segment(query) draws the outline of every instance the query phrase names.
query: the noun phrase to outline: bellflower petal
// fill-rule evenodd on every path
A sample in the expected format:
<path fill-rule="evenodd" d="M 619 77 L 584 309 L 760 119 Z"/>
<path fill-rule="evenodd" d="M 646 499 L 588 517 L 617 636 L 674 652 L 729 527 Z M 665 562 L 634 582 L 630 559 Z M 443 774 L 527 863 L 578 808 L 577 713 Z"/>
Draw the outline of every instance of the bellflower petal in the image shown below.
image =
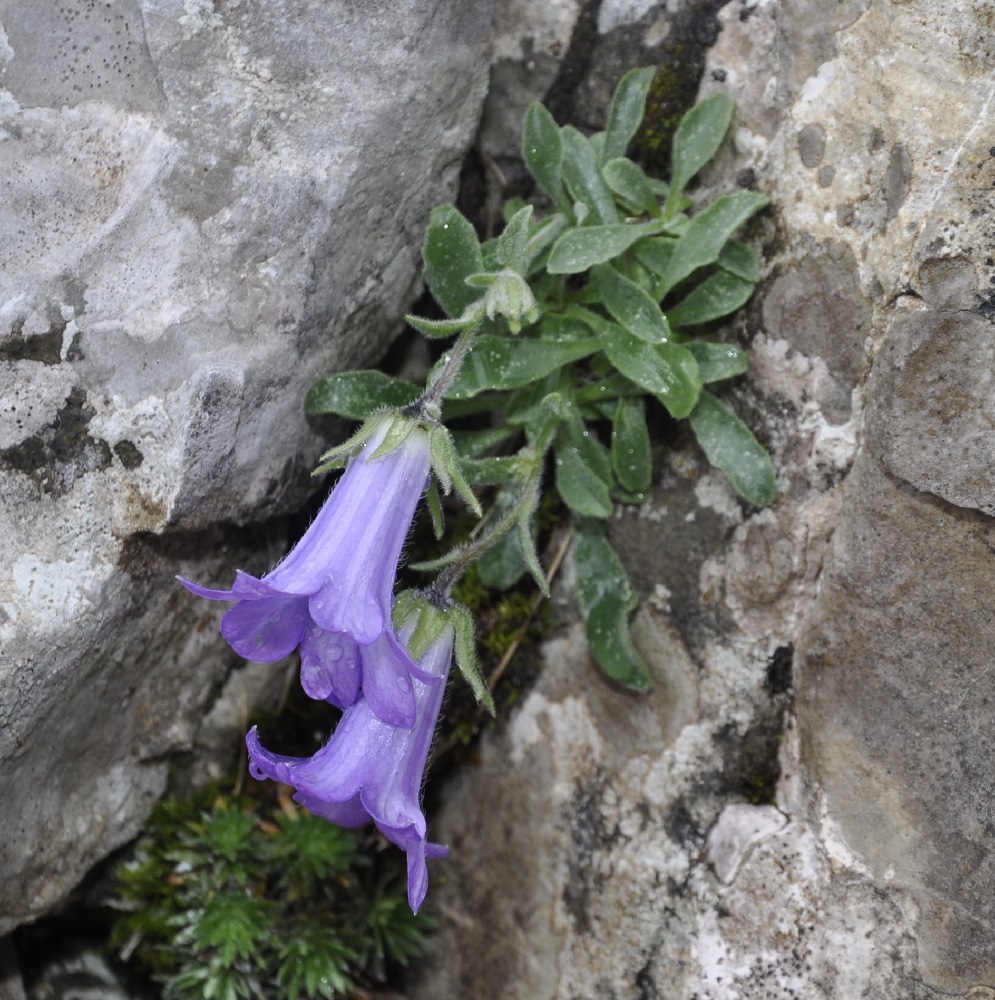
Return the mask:
<path fill-rule="evenodd" d="M 222 618 L 221 633 L 237 653 L 253 661 L 272 662 L 301 647 L 303 685 L 311 697 L 324 698 L 344 708 L 354 704 L 361 690 L 371 684 L 370 706 L 389 725 L 411 725 L 416 711 L 410 676 L 419 676 L 408 652 L 394 640 L 390 615 L 398 561 L 416 509 L 427 485 L 431 460 L 428 433 L 415 426 L 394 450 L 373 459 L 396 418 L 385 417 L 350 463 L 308 530 L 283 561 L 261 579 L 239 570 L 231 590 L 209 588 L 181 579 L 184 586 L 199 597 L 237 602 Z M 394 650 L 368 655 L 368 649 L 385 640 Z M 383 664 L 384 676 L 369 673 L 366 666 Z"/>
<path fill-rule="evenodd" d="M 257 779 L 268 778 L 294 786 L 296 800 L 315 814 L 345 826 L 352 826 L 371 818 L 383 835 L 408 853 L 408 898 L 413 912 L 418 910 L 429 886 L 426 859 L 446 856 L 448 848 L 427 842 L 426 822 L 420 803 L 422 780 L 441 705 L 452 654 L 453 632 L 449 626 L 418 661 L 418 673 L 411 679 L 416 715 L 410 728 L 389 725 L 370 705 L 370 685 L 346 711 L 328 743 L 308 759 L 274 754 L 261 746 L 255 727 L 246 736 L 251 772 Z M 392 634 L 364 648 L 367 656 L 392 660 L 397 656 L 392 644 L 399 642 Z M 364 665 L 366 676 L 389 677 L 397 664 L 381 662 Z M 402 638 L 411 633 L 402 629 Z"/>

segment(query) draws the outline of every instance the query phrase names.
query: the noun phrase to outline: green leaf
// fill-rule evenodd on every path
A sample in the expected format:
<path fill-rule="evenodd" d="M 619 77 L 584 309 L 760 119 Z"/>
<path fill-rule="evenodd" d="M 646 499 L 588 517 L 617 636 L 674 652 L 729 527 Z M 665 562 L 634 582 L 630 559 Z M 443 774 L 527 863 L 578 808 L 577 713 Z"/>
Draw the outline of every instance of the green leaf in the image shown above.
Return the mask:
<path fill-rule="evenodd" d="M 459 317 L 480 295 L 464 282 L 469 275 L 484 271 L 483 256 L 476 233 L 471 223 L 451 203 L 433 209 L 423 245 L 424 280 L 435 299 L 450 317 Z"/>
<path fill-rule="evenodd" d="M 535 529 L 535 519 L 534 514 L 522 517 L 518 520 L 515 533 L 518 539 L 519 547 L 528 571 L 544 596 L 548 598 L 550 594 L 549 583 L 539 561 L 538 554 L 536 550 Z"/>
<path fill-rule="evenodd" d="M 611 460 L 616 479 L 622 488 L 632 494 L 645 493 L 652 483 L 652 460 L 650 439 L 647 425 L 644 399 L 638 397 L 623 397 L 618 400 L 612 421 Z"/>
<path fill-rule="evenodd" d="M 558 388 L 562 373 L 558 370 L 542 379 L 516 390 L 508 400 L 505 409 L 505 418 L 510 424 L 532 428 L 542 419 L 542 404 L 544 399 Z"/>
<path fill-rule="evenodd" d="M 495 543 L 482 554 L 476 563 L 479 580 L 486 587 L 498 590 L 506 590 L 515 585 L 530 569 L 524 551 L 521 534 L 517 531 L 511 530 L 500 536 Z M 493 522 L 501 521 L 521 500 L 521 493 L 505 485 L 495 496 L 490 516 Z M 531 526 L 533 517 L 527 516 L 525 520 Z"/>
<path fill-rule="evenodd" d="M 745 352 L 733 345 L 700 341 L 689 341 L 682 345 L 696 358 L 703 383 L 710 383 L 743 374 L 748 369 L 748 360 Z"/>
<path fill-rule="evenodd" d="M 721 250 L 718 259 L 719 266 L 738 277 L 755 284 L 760 279 L 760 261 L 758 255 L 751 247 L 730 239 Z"/>
<path fill-rule="evenodd" d="M 571 274 L 583 272 L 595 265 L 609 261 L 623 253 L 640 240 L 660 230 L 656 222 L 647 223 L 600 225 L 565 230 L 554 244 L 547 264 L 547 270 L 553 274 Z"/>
<path fill-rule="evenodd" d="M 776 496 L 777 482 L 771 458 L 744 423 L 727 407 L 707 391 L 703 391 L 689 419 L 692 429 L 711 464 L 725 473 L 738 493 L 748 501 L 760 507 L 770 505 Z"/>
<path fill-rule="evenodd" d="M 489 389 L 514 389 L 542 378 L 565 365 L 594 353 L 602 345 L 595 339 L 558 343 L 546 340 L 522 340 L 515 342 L 498 336 L 481 335 L 476 339 L 463 367 L 446 394 L 450 397 L 470 397 Z"/>
<path fill-rule="evenodd" d="M 601 264 L 592 269 L 592 281 L 604 306 L 614 319 L 633 335 L 650 344 L 659 344 L 668 341 L 670 333 L 667 321 L 658 304 L 644 291 L 609 264 Z"/>
<path fill-rule="evenodd" d="M 568 220 L 563 214 L 558 213 L 543 220 L 530 232 L 525 252 L 525 258 L 527 262 L 527 277 L 542 277 L 544 259 L 548 259 L 546 252 L 568 225 Z M 541 286 L 534 284 L 533 288 L 538 298 L 542 300 L 543 296 Z"/>
<path fill-rule="evenodd" d="M 526 254 L 533 207 L 525 204 L 508 222 L 498 239 L 496 254 L 497 262 L 503 267 L 511 268 L 520 275 L 525 276 L 528 262 Z"/>
<path fill-rule="evenodd" d="M 559 128 L 547 109 L 538 102 L 533 102 L 526 112 L 523 128 L 523 158 L 530 172 L 539 184 L 562 210 L 569 211 L 570 205 L 564 191 L 561 176 L 563 157 L 563 144 Z"/>
<path fill-rule="evenodd" d="M 615 224 L 620 221 L 611 193 L 600 174 L 595 153 L 587 139 L 577 129 L 566 125 L 561 131 L 564 153 L 561 176 L 574 198 L 587 207 L 590 221 L 594 224 Z"/>
<path fill-rule="evenodd" d="M 568 447 L 561 448 L 558 443 L 555 449 L 555 479 L 558 492 L 568 507 L 580 515 L 604 519 L 610 516 L 613 508 L 611 503 L 609 487 L 587 466 L 576 452 Z"/>
<path fill-rule="evenodd" d="M 656 395 L 674 417 L 680 419 L 688 416 L 694 407 L 701 389 L 701 379 L 695 359 L 683 346 L 671 343 L 652 345 L 635 337 L 622 327 L 612 326 L 610 335 L 602 337 L 602 346 L 609 360 L 620 372 L 633 382 Z"/>
<path fill-rule="evenodd" d="M 677 240 L 670 237 L 653 237 L 641 240 L 633 245 L 633 253 L 637 260 L 658 277 L 662 277 L 670 267 Z"/>
<path fill-rule="evenodd" d="M 628 628 L 628 616 L 639 604 L 624 568 L 595 520 L 575 518 L 574 556 L 577 580 L 576 589 L 580 614 L 585 623 L 591 652 L 605 674 L 620 683 L 638 692 L 647 692 L 651 683 L 649 672 L 632 642 Z"/>
<path fill-rule="evenodd" d="M 444 517 L 440 498 L 438 480 L 436 476 L 431 476 L 429 485 L 426 495 L 426 504 L 430 514 L 434 537 L 438 540 L 442 538 L 445 527 Z"/>
<path fill-rule="evenodd" d="M 506 226 L 511 220 L 521 209 L 525 208 L 527 204 L 522 197 L 516 195 L 506 200 L 502 207 L 502 218 Z"/>
<path fill-rule="evenodd" d="M 633 384 L 630 380 L 619 374 L 613 374 L 596 382 L 586 384 L 574 394 L 574 398 L 577 403 L 583 405 L 601 404 L 606 402 L 611 403 L 621 397 L 644 396 L 644 389 Z"/>
<path fill-rule="evenodd" d="M 667 311 L 667 320 L 675 327 L 691 326 L 709 322 L 736 312 L 752 295 L 755 284 L 723 270 L 719 270 L 702 282 L 685 298 L 677 305 Z"/>
<path fill-rule="evenodd" d="M 316 415 L 331 413 L 354 420 L 363 420 L 376 410 L 385 407 L 403 407 L 415 401 L 424 390 L 412 382 L 391 377 L 377 370 L 361 370 L 341 373 L 321 379 L 314 383 L 308 392 L 305 401 L 305 412 Z"/>
<path fill-rule="evenodd" d="M 688 228 L 677 241 L 670 263 L 657 288 L 658 297 L 662 299 L 673 287 L 699 267 L 715 263 L 722 249 L 733 232 L 752 215 L 767 204 L 768 200 L 765 196 L 749 191 L 739 191 L 720 197 L 707 208 L 692 218 Z"/>
<path fill-rule="evenodd" d="M 718 149 L 731 121 L 735 103 L 727 94 L 721 93 L 708 98 L 694 106 L 684 115 L 674 135 L 671 158 L 670 192 L 668 198 L 666 215 L 670 215 L 677 199 L 693 176 L 710 160 Z"/>
<path fill-rule="evenodd" d="M 451 432 L 442 424 L 434 426 L 429 434 L 432 467 L 443 493 L 447 495 L 453 487 L 458 494 L 470 508 L 477 517 L 481 517 L 483 512 L 480 504 L 464 477 L 461 467 L 463 462 L 457 455 Z"/>
<path fill-rule="evenodd" d="M 454 629 L 454 658 L 464 679 L 470 686 L 478 703 L 483 704 L 491 715 L 495 716 L 496 712 L 492 696 L 482 673 L 477 656 L 473 619 L 468 609 L 460 605 L 456 605 L 448 612 Z"/>
<path fill-rule="evenodd" d="M 482 452 L 504 442 L 509 438 L 519 433 L 518 427 L 498 426 L 475 431 L 453 431 L 453 439 L 458 455 L 465 459 L 478 457 Z"/>
<path fill-rule="evenodd" d="M 556 486 L 565 503 L 575 512 L 584 516 L 603 518 L 609 517 L 613 509 L 610 497 L 611 475 L 611 464 L 608 452 L 586 428 L 575 407 L 570 407 L 557 435 L 554 446 Z"/>
<path fill-rule="evenodd" d="M 468 483 L 479 486 L 503 485 L 514 476 L 520 464 L 518 456 L 514 455 L 461 460 L 462 471 Z"/>
<path fill-rule="evenodd" d="M 608 160 L 602 168 L 602 175 L 615 197 L 626 211 L 638 214 L 645 213 L 659 217 L 661 210 L 653 194 L 647 177 L 640 167 L 631 160 L 622 157 Z"/>
<path fill-rule="evenodd" d="M 476 564 L 480 581 L 486 587 L 502 591 L 511 588 L 528 572 L 528 568 L 518 532 L 512 531 L 503 535 L 481 555 Z"/>
<path fill-rule="evenodd" d="M 636 133 L 644 117 L 646 98 L 656 71 L 655 67 L 633 68 L 623 76 L 615 91 L 609 111 L 604 142 L 603 159 L 608 160 L 625 155 L 628 145 Z"/>

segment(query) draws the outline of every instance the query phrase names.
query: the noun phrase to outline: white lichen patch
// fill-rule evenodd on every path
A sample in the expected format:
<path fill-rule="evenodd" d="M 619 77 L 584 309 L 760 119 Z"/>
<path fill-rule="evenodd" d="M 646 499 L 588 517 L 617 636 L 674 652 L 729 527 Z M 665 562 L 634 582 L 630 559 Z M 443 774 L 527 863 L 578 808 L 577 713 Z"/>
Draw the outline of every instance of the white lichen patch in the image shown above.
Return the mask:
<path fill-rule="evenodd" d="M 19 556 L 9 568 L 20 626 L 31 626 L 38 634 L 61 629 L 95 608 L 100 599 L 100 587 L 115 574 L 113 565 L 94 559 L 89 554 L 73 559 L 56 559 L 47 561 L 31 551 Z"/>
<path fill-rule="evenodd" d="M 661 6 L 660 0 L 603 0 L 598 10 L 598 21 L 597 26 L 599 34 L 605 34 L 617 28 L 636 22 L 656 7 Z"/>
<path fill-rule="evenodd" d="M 569 697 L 560 702 L 552 702 L 538 692 L 526 701 L 509 726 L 510 758 L 513 763 L 521 764 L 529 748 L 547 740 L 582 770 L 595 765 L 603 756 L 602 736 L 584 701 L 575 697 Z"/>
<path fill-rule="evenodd" d="M 696 483 L 694 492 L 700 506 L 713 511 L 732 524 L 738 524 L 742 522 L 743 517 L 741 505 L 734 490 L 726 477 L 720 474 L 712 472 L 706 474 Z"/>
<path fill-rule="evenodd" d="M 720 880 L 727 884 L 731 883 L 753 847 L 784 828 L 788 821 L 780 811 L 772 806 L 755 806 L 744 803 L 737 803 L 728 806 L 724 809 L 709 834 L 706 845 L 708 860 Z"/>

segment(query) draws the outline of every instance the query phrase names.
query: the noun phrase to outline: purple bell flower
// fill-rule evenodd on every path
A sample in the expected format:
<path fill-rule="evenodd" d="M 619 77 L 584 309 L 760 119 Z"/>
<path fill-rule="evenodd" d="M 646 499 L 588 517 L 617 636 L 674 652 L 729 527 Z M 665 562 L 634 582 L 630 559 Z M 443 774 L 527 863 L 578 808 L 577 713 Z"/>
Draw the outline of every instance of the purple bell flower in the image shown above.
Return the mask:
<path fill-rule="evenodd" d="M 387 417 L 374 429 L 361 452 L 352 459 L 311 526 L 282 563 L 260 579 L 239 570 L 231 590 L 209 589 L 180 578 L 190 592 L 209 599 L 237 602 L 222 618 L 221 633 L 238 654 L 255 662 L 274 662 L 300 646 L 302 685 L 309 696 L 346 708 L 354 704 L 362 688 L 371 710 L 387 724 L 410 727 L 415 719 L 415 698 L 411 678 L 419 673 L 408 653 L 395 636 L 390 619 L 393 589 L 401 551 L 419 502 L 427 486 L 431 460 L 428 434 L 416 425 L 393 451 L 371 459 L 396 419 Z"/>
<path fill-rule="evenodd" d="M 408 898 L 412 911 L 418 912 L 428 888 L 427 858 L 446 857 L 449 848 L 427 842 L 425 818 L 420 803 L 423 775 L 443 697 L 452 654 L 453 630 L 449 625 L 418 660 L 419 673 L 413 683 L 416 711 L 414 725 L 409 729 L 391 726 L 373 712 L 367 699 L 362 696 L 346 711 L 327 744 L 308 759 L 274 754 L 261 746 L 254 726 L 246 737 L 252 775 L 258 779 L 269 778 L 295 787 L 295 800 L 312 812 L 344 827 L 357 827 L 372 819 L 382 834 L 407 853 Z M 414 629 L 411 621 L 400 632 L 405 641 Z"/>

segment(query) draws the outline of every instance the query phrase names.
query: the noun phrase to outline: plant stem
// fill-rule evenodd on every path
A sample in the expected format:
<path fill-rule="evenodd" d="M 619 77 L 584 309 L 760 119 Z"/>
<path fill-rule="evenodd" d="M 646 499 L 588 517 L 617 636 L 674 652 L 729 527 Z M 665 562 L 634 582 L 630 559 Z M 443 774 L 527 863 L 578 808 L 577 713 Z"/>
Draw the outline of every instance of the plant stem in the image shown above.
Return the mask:
<path fill-rule="evenodd" d="M 460 371 L 480 325 L 479 321 L 467 327 L 460 333 L 451 350 L 445 365 L 434 382 L 418 400 L 410 406 L 414 411 L 439 410 L 446 392 Z"/>

